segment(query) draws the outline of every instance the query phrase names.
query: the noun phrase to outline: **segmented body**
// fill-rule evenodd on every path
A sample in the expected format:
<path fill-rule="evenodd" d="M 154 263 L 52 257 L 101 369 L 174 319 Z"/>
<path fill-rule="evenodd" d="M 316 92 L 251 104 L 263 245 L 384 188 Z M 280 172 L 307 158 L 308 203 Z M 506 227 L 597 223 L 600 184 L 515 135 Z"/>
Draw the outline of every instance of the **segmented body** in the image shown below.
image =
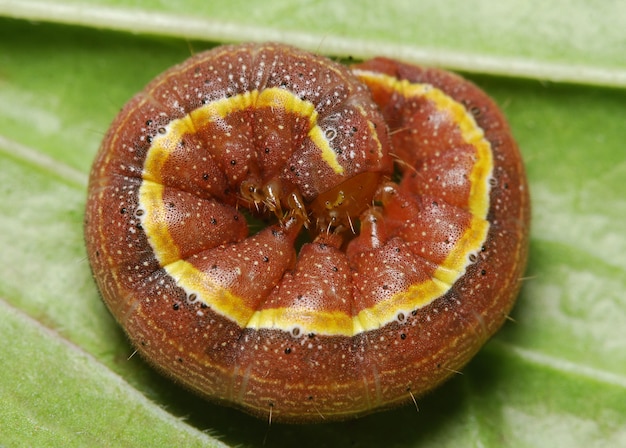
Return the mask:
<path fill-rule="evenodd" d="M 521 157 L 501 112 L 481 90 L 457 76 L 437 69 L 427 69 L 379 58 L 349 69 L 322 57 L 279 44 L 222 46 L 195 56 L 159 76 L 125 106 L 106 135 L 91 172 L 85 230 L 89 258 L 103 299 L 141 353 L 157 367 L 205 396 L 262 417 L 285 421 L 316 421 L 348 418 L 403 403 L 435 387 L 464 365 L 502 324 L 516 297 L 526 260 L 529 222 L 529 199 Z M 250 217 L 266 223 L 263 229 L 249 230 Z"/>

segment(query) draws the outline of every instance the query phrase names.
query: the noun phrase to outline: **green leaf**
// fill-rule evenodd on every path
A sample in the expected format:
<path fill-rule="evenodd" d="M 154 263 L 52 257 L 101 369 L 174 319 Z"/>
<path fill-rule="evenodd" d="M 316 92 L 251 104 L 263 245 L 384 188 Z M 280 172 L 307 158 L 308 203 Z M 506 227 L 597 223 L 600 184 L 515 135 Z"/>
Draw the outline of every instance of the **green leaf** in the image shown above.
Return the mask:
<path fill-rule="evenodd" d="M 30 317 L 0 300 L 0 310 L 3 316 L 2 335 L 12 348 L 3 352 L 3 372 L 0 393 L 3 409 L 1 419 L 3 444 L 31 446 L 191 446 L 224 446 L 157 406 L 91 355 L 62 337 L 60 333 L 45 327 L 41 322 Z"/>
<path fill-rule="evenodd" d="M 12 17 L 100 27 L 135 32 L 215 41 L 278 40 L 321 53 L 362 58 L 381 54 L 406 60 L 474 72 L 626 87 L 625 31 L 626 3 L 620 0 L 605 0 L 601 2 L 586 2 L 578 0 L 559 0 L 548 2 L 542 0 L 460 1 L 423 0 L 418 3 L 412 0 L 320 0 L 295 3 L 291 0 L 253 2 L 246 0 L 184 0 L 175 2 L 151 0 L 116 1 L 112 0 L 0 0 L 0 12 Z"/>
<path fill-rule="evenodd" d="M 537 446 L 603 447 L 626 446 L 626 231 L 626 154 L 623 141 L 626 136 L 626 14 L 624 2 L 538 1 L 496 2 L 374 1 L 257 2 L 225 1 L 0 1 L 0 91 L 0 337 L 0 446 L 218 446 L 217 438 L 230 446 L 407 446 Z M 216 41 L 275 39 L 335 56 L 380 54 L 465 69 L 504 109 L 524 154 L 531 186 L 533 217 L 530 266 L 512 320 L 459 375 L 431 395 L 418 399 L 419 413 L 411 406 L 349 422 L 308 426 L 272 425 L 198 399 L 154 371 L 137 357 L 99 298 L 91 277 L 82 238 L 82 221 L 88 172 L 99 143 L 113 117 L 128 98 L 163 69 L 210 45 L 189 38 Z M 547 80 L 574 80 L 577 84 L 552 83 Z"/>

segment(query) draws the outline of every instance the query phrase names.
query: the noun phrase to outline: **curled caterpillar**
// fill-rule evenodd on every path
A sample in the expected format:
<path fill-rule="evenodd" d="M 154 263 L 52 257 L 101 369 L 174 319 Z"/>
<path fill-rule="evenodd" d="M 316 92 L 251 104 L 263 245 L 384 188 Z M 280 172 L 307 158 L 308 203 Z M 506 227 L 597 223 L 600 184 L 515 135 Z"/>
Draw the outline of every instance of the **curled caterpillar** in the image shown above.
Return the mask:
<path fill-rule="evenodd" d="M 469 82 L 449 72 L 378 58 L 351 67 L 281 44 L 246 44 L 220 47 L 196 55 L 160 75 L 126 104 L 107 132 L 91 171 L 85 221 L 87 253 L 103 299 L 140 353 L 156 367 L 207 398 L 274 421 L 303 422 L 346 419 L 405 403 L 433 388 L 463 367 L 503 322 L 514 303 L 526 263 L 530 213 L 528 189 L 522 159 L 503 116 L 486 94 Z"/>

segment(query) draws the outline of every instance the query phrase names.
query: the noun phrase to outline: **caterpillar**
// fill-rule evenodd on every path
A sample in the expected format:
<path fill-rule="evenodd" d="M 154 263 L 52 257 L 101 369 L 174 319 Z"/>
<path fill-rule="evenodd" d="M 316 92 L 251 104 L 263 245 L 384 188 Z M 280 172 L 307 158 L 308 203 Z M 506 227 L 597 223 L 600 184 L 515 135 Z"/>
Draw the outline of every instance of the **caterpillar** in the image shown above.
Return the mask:
<path fill-rule="evenodd" d="M 139 352 L 155 367 L 206 398 L 272 421 L 300 423 L 347 419 L 407 403 L 439 385 L 464 366 L 503 323 L 515 301 L 527 260 L 530 202 L 523 160 L 502 113 L 483 91 L 457 75 L 435 68 L 425 68 L 380 57 L 350 67 L 287 45 L 268 43 L 221 46 L 195 55 L 157 77 L 123 107 L 104 138 L 90 173 L 85 219 L 85 239 L 89 261 L 103 300 Z"/>

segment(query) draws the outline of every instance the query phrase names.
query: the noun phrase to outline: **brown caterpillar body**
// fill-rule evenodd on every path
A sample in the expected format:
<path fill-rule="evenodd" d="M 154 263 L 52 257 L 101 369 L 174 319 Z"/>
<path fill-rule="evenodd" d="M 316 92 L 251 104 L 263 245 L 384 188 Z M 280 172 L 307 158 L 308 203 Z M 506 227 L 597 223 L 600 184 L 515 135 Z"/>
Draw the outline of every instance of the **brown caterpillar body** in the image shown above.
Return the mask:
<path fill-rule="evenodd" d="M 503 322 L 516 297 L 527 256 L 529 221 L 529 196 L 521 157 L 503 116 L 492 101 L 473 84 L 442 70 L 421 68 L 386 59 L 375 59 L 350 68 L 282 44 L 250 44 L 220 47 L 195 56 L 159 76 L 123 108 L 106 135 L 91 172 L 85 229 L 89 258 L 103 298 L 138 350 L 155 366 L 206 397 L 272 420 L 299 422 L 345 419 L 403 403 L 433 388 L 464 366 Z M 261 230 L 249 230 L 248 220 L 267 223 Z"/>

